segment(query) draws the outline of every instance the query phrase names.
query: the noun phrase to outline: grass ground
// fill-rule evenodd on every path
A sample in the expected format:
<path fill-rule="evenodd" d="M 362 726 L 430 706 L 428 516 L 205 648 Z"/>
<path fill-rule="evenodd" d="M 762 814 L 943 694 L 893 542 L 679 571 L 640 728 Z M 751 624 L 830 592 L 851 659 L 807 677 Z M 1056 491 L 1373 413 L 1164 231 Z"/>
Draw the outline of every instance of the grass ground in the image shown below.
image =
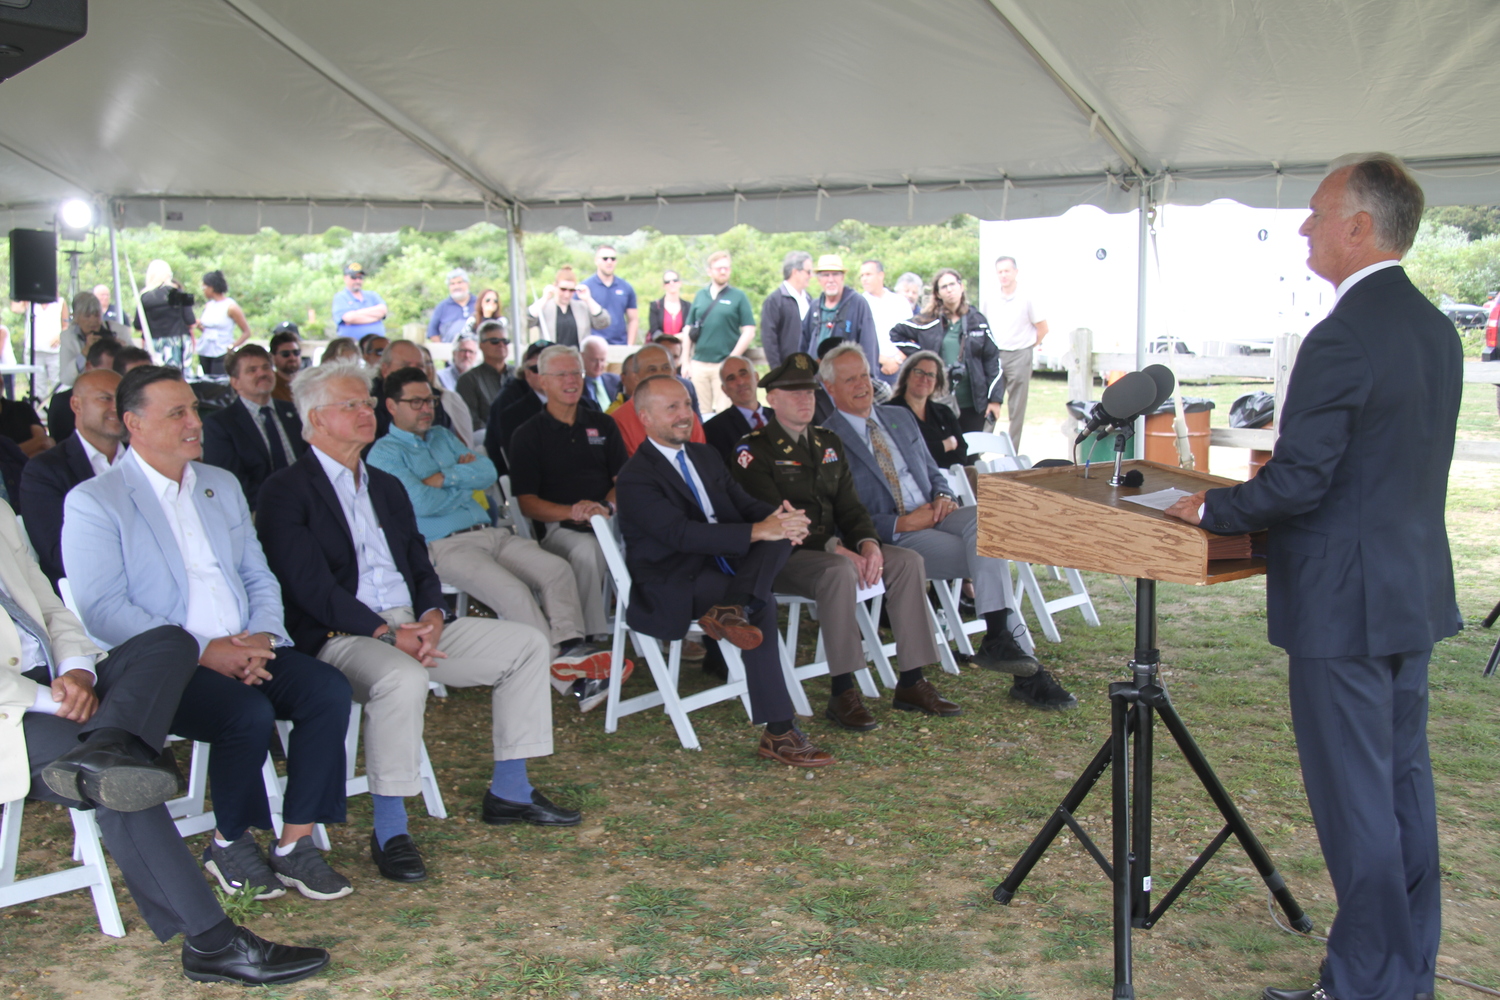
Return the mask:
<path fill-rule="evenodd" d="M 1108 996 L 1110 985 L 1109 887 L 1077 842 L 1056 844 L 1006 908 L 989 895 L 1107 733 L 1106 684 L 1121 677 L 1132 629 L 1130 596 L 1113 577 L 1086 575 L 1104 625 L 1093 630 L 1067 612 L 1060 645 L 1043 644 L 1043 660 L 1081 700 L 1075 713 L 1040 714 L 1006 698 L 1008 678 L 971 669 L 937 682 L 966 712 L 946 721 L 876 710 L 884 727 L 866 736 L 833 731 L 820 717 L 804 725 L 841 763 L 810 775 L 752 757 L 754 732 L 733 702 L 694 714 L 703 752 L 681 751 L 660 713 L 634 715 L 606 737 L 600 710 L 583 716 L 556 702 L 557 754 L 534 764 L 535 782 L 586 813 L 582 827 L 560 831 L 485 827 L 476 814 L 488 772 L 488 699 L 471 690 L 429 702 L 427 737 L 452 817 L 412 822 L 434 877 L 417 887 L 380 881 L 368 859 L 369 797 L 352 799 L 350 823 L 333 831 L 332 863 L 355 881 L 354 896 L 321 904 L 294 895 L 249 908 L 242 918 L 267 938 L 332 947 L 334 967 L 311 981 L 262 994 L 283 998 L 652 997 L 895 997 L 1063 1000 Z M 1445 923 L 1440 970 L 1500 989 L 1500 751 L 1500 680 L 1478 676 L 1496 636 L 1476 624 L 1500 596 L 1500 550 L 1493 531 L 1500 466 L 1455 465 L 1450 485 L 1449 519 L 1465 631 L 1438 646 L 1431 672 L 1431 734 L 1443 851 Z M 1265 642 L 1263 581 L 1255 578 L 1208 589 L 1162 584 L 1159 605 L 1165 679 L 1177 706 L 1321 932 L 1335 910 L 1302 790 L 1286 708 L 1286 657 Z M 1264 890 L 1241 852 L 1231 843 L 1154 930 L 1136 932 L 1136 993 L 1147 1000 L 1256 997 L 1262 985 L 1312 982 L 1322 946 L 1278 930 L 1268 917 Z M 130 934 L 119 942 L 99 935 L 88 896 L 78 892 L 0 911 L 0 993 L 13 998 L 205 997 L 178 974 L 177 943 L 156 944 L 115 878 Z M 1161 742 L 1155 816 L 1157 885 L 1185 867 L 1220 827 L 1187 767 Z M 22 836 L 21 875 L 65 866 L 71 831 L 64 811 L 31 804 Z M 1465 402 L 1465 431 L 1494 437 L 1493 392 Z M 1107 798 L 1097 793 L 1082 808 L 1086 826 L 1108 845 Z M 1047 406 L 1037 406 L 1028 444 L 1048 438 Z M 1240 386 L 1191 392 L 1223 394 L 1222 414 Z M 1440 982 L 1442 998 L 1474 995 Z M 1063 393 L 1045 379 L 1034 398 Z M 826 688 L 808 682 L 815 706 Z"/>

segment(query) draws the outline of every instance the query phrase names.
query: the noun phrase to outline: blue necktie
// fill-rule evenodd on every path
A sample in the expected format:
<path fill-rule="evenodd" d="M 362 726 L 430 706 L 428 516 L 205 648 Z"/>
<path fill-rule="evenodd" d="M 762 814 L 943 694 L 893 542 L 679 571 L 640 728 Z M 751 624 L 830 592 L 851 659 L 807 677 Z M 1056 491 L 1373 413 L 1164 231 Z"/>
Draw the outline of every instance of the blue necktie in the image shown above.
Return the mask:
<path fill-rule="evenodd" d="M 684 447 L 677 452 L 677 461 L 683 476 L 695 501 L 707 516 L 707 511 L 689 470 Z M 714 556 L 715 561 L 719 569 L 727 575 L 734 576 L 735 572 L 724 556 Z"/>

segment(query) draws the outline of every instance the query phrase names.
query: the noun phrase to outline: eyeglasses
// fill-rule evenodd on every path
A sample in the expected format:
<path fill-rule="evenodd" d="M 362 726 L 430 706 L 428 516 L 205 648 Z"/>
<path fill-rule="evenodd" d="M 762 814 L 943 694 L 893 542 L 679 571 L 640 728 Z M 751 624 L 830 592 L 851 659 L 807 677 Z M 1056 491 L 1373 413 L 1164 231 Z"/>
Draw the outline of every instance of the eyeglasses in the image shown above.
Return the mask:
<path fill-rule="evenodd" d="M 575 378 L 582 378 L 584 373 L 580 370 L 570 370 L 572 371 L 544 373 L 543 377 L 564 379 Z"/>
<path fill-rule="evenodd" d="M 493 345 L 509 345 L 510 341 L 506 338 L 485 338 L 482 343 Z"/>
<path fill-rule="evenodd" d="M 435 397 L 431 396 L 424 397 L 409 397 L 395 400 L 398 403 L 404 403 L 417 410 L 428 409 L 433 408 L 435 404 Z"/>
<path fill-rule="evenodd" d="M 913 369 L 910 374 L 910 378 L 915 378 L 919 377 L 934 381 L 938 378 L 938 373 L 932 370 L 918 369 Z"/>
<path fill-rule="evenodd" d="M 373 411 L 377 401 L 372 397 L 365 397 L 352 399 L 334 403 L 322 404 L 312 409 L 335 408 L 347 414 L 352 414 L 361 409 Z"/>
<path fill-rule="evenodd" d="M 533 364 L 531 365 L 526 365 L 525 370 L 533 374 L 539 374 L 539 369 L 537 365 Z"/>
<path fill-rule="evenodd" d="M 939 284 L 937 287 L 940 292 L 963 287 L 959 282 L 949 282 L 947 283 Z"/>
<path fill-rule="evenodd" d="M 275 353 L 277 357 L 287 358 L 300 357 L 301 353 L 300 349 L 295 349 L 291 350 L 279 350 Z"/>
<path fill-rule="evenodd" d="M 607 260 L 612 261 L 617 260 L 617 256 L 609 255 L 607 256 L 601 256 L 599 260 Z"/>

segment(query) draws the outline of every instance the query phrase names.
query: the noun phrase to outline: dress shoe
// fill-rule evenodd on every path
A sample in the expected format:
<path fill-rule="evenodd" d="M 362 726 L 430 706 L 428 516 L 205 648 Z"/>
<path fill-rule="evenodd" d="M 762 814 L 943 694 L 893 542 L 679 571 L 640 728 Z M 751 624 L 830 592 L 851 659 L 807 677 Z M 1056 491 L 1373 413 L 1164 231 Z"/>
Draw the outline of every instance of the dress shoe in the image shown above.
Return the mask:
<path fill-rule="evenodd" d="M 892 705 L 895 710 L 910 711 L 919 711 L 929 715 L 954 716 L 963 714 L 961 708 L 941 696 L 931 682 L 924 678 L 909 686 L 899 686 L 895 689 Z"/>
<path fill-rule="evenodd" d="M 1078 703 L 1076 697 L 1061 687 L 1047 670 L 1041 669 L 1027 677 L 1016 677 L 1008 696 L 1034 707 L 1046 710 L 1065 710 L 1076 708 Z"/>
<path fill-rule="evenodd" d="M 1263 992 L 1261 1000 L 1336 1000 L 1332 995 L 1320 987 L 1297 990 L 1287 990 L 1267 987 Z"/>
<path fill-rule="evenodd" d="M 808 768 L 827 766 L 836 762 L 832 754 L 818 748 L 795 726 L 789 732 L 777 736 L 763 730 L 756 755 L 790 766 Z"/>
<path fill-rule="evenodd" d="M 755 649 L 762 643 L 762 634 L 760 629 L 751 624 L 745 617 L 743 607 L 735 606 L 715 605 L 697 621 L 706 636 L 716 641 L 727 640 L 733 645 L 743 650 Z"/>
<path fill-rule="evenodd" d="M 1033 675 L 1041 669 L 1037 658 L 1025 652 L 1009 632 L 1002 632 L 997 635 L 987 634 L 970 661 L 982 668 L 1024 677 Z"/>
<path fill-rule="evenodd" d="M 706 654 L 706 648 L 703 643 L 693 640 L 684 640 L 681 651 L 681 660 L 685 662 L 699 662 L 703 660 Z"/>
<path fill-rule="evenodd" d="M 832 696 L 825 711 L 825 717 L 846 729 L 862 732 L 872 731 L 880 726 L 864 704 L 857 688 L 851 688 Z"/>
<path fill-rule="evenodd" d="M 122 812 L 140 811 L 162 804 L 178 793 L 181 778 L 174 761 L 169 767 L 159 755 L 153 760 L 143 760 L 137 739 L 121 730 L 108 729 L 95 732 L 85 741 L 44 767 L 42 777 L 49 789 L 61 797 Z"/>
<path fill-rule="evenodd" d="M 501 799 L 487 789 L 482 804 L 482 819 L 486 824 L 501 825 L 522 822 L 540 826 L 575 826 L 581 822 L 581 812 L 560 807 L 551 801 L 539 791 L 533 790 L 530 803 L 516 803 Z"/>
<path fill-rule="evenodd" d="M 330 956 L 325 949 L 290 946 L 266 941 L 244 927 L 238 927 L 231 943 L 218 951 L 209 953 L 200 952 L 185 942 L 182 949 L 182 966 L 187 978 L 202 982 L 230 982 L 248 986 L 283 984 L 299 981 L 313 975 L 329 964 Z"/>
<path fill-rule="evenodd" d="M 370 845 L 372 860 L 376 865 L 382 877 L 399 882 L 417 882 L 427 879 L 427 872 L 422 858 L 410 836 L 406 834 L 399 834 L 390 838 L 382 849 L 373 830 Z"/>

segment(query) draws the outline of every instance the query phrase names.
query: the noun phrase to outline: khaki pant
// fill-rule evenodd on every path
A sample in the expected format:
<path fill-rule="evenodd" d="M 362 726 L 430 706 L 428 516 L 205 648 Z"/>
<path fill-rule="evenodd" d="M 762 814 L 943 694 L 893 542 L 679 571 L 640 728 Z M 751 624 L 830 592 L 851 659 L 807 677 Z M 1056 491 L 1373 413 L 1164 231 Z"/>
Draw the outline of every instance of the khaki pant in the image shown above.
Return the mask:
<path fill-rule="evenodd" d="M 540 544 L 543 549 L 568 561 L 575 577 L 579 601 L 582 609 L 584 634 L 591 636 L 608 634 L 609 629 L 603 589 L 609 571 L 599 544 L 592 532 L 577 531 L 557 525 L 549 525 L 545 536 Z"/>
<path fill-rule="evenodd" d="M 713 415 L 727 408 L 732 402 L 723 390 L 720 380 L 720 371 L 722 363 L 710 363 L 694 359 L 690 362 L 691 366 L 690 380 L 693 384 L 697 393 L 702 414 Z"/>
<path fill-rule="evenodd" d="M 447 656 L 429 670 L 403 651 L 367 635 L 331 638 L 319 651 L 319 658 L 340 670 L 351 682 L 354 700 L 364 705 L 364 738 L 366 769 L 372 794 L 407 797 L 421 793 L 419 770 L 428 681 L 456 687 L 492 686 L 492 758 L 497 761 L 550 755 L 553 751 L 549 645 L 544 634 L 527 625 L 466 616 L 445 627 L 437 648 Z M 395 608 L 381 614 L 392 627 L 415 620 L 410 608 Z"/>
<path fill-rule="evenodd" d="M 1028 397 L 1033 364 L 1033 347 L 1020 350 L 999 352 L 1006 396 L 1006 405 L 1009 422 L 1009 433 L 1013 446 L 1019 450 Z M 985 404 L 983 400 L 977 400 L 979 411 L 983 411 Z"/>
<path fill-rule="evenodd" d="M 866 666 L 865 650 L 855 616 L 855 594 L 860 583 L 852 560 L 842 554 L 795 549 L 776 579 L 775 590 L 817 600 L 819 624 L 831 675 L 843 675 Z M 925 591 L 926 576 L 923 558 L 918 552 L 882 543 L 886 592 L 884 599 L 896 640 L 898 668 L 903 671 L 932 665 L 938 657 Z"/>
<path fill-rule="evenodd" d="M 578 585 L 568 561 L 542 549 L 539 544 L 497 527 L 447 536 L 429 544 L 429 555 L 441 581 L 477 598 L 504 619 L 533 626 L 550 637 L 553 645 L 584 636 Z M 540 592 L 540 607 L 532 591 Z"/>

